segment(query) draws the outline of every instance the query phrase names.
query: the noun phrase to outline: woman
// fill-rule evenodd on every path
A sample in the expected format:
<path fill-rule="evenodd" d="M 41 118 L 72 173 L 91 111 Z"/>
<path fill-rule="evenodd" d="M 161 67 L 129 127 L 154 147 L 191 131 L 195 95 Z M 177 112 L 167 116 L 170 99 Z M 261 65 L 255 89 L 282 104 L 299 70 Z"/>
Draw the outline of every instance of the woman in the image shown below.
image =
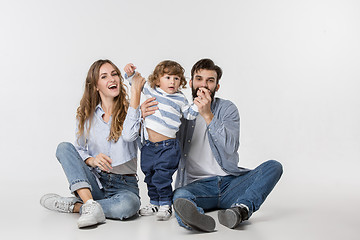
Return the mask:
<path fill-rule="evenodd" d="M 61 212 L 81 213 L 77 223 L 79 228 L 90 226 L 105 222 L 105 218 L 117 219 L 121 220 L 129 218 L 136 214 L 140 206 L 140 200 L 136 174 L 137 168 L 137 148 L 135 140 L 137 135 L 131 127 L 136 120 L 126 117 L 129 106 L 128 98 L 120 71 L 110 60 L 97 60 L 90 68 L 86 79 L 84 93 L 77 111 L 77 121 L 76 140 L 74 146 L 70 143 L 60 143 L 57 149 L 56 156 L 63 168 L 69 183 L 71 192 L 76 197 L 63 197 L 52 193 L 44 195 L 40 201 L 41 205 L 48 209 Z M 138 107 L 140 98 L 140 90 L 145 81 L 139 74 L 131 88 L 133 95 L 130 106 Z M 130 142 L 124 140 L 123 135 L 132 136 L 127 138 Z M 134 107 L 130 109 L 131 111 L 135 111 Z"/>

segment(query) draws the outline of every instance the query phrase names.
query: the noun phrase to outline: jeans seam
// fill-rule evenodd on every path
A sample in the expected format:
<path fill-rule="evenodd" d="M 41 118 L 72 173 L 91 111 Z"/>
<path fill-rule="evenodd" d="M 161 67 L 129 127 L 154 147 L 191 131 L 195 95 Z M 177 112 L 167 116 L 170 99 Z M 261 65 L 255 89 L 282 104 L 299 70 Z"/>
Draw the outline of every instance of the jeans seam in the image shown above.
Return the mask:
<path fill-rule="evenodd" d="M 230 191 L 238 186 L 244 182 L 249 178 L 253 176 L 253 175 L 259 171 L 261 171 L 261 169 L 257 169 L 259 170 L 254 171 L 256 170 L 251 171 L 251 175 L 247 176 L 247 178 L 238 183 L 234 186 L 232 188 L 228 189 L 223 193 L 219 196 L 221 197 L 225 195 Z"/>

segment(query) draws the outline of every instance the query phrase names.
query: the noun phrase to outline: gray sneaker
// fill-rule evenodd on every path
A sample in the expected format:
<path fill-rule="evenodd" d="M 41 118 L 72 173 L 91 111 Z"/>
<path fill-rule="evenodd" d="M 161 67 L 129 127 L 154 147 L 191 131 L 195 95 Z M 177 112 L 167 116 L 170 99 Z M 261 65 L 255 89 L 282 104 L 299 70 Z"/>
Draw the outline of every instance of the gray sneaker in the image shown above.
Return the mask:
<path fill-rule="evenodd" d="M 215 227 L 215 220 L 210 216 L 198 212 L 197 207 L 190 201 L 186 199 L 183 198 L 179 198 L 174 201 L 174 209 L 179 218 L 180 218 L 185 225 L 193 229 L 206 232 L 213 232 Z"/>
<path fill-rule="evenodd" d="M 235 207 L 223 210 L 219 210 L 218 213 L 218 219 L 220 223 L 221 224 L 229 228 L 233 229 L 237 227 L 241 222 L 248 219 L 248 211 L 246 207 L 242 206 L 237 206 Z"/>
<path fill-rule="evenodd" d="M 72 213 L 75 203 L 80 202 L 81 204 L 81 199 L 74 197 L 62 197 L 57 194 L 51 193 L 43 195 L 40 200 L 40 204 L 44 207 L 50 210 L 55 211 L 67 213 Z"/>
<path fill-rule="evenodd" d="M 102 208 L 100 204 L 93 200 L 89 200 L 84 204 L 82 205 L 80 215 L 81 213 L 81 215 L 77 222 L 79 228 L 87 227 L 90 226 L 105 222 L 105 215 Z"/>

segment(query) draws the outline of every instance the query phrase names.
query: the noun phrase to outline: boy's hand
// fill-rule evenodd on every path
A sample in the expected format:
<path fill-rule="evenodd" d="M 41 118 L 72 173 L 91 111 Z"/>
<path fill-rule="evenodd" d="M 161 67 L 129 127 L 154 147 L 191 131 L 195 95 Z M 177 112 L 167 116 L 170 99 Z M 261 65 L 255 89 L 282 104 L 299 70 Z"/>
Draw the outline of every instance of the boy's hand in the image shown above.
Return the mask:
<path fill-rule="evenodd" d="M 135 67 L 132 63 L 128 63 L 124 68 L 124 70 L 126 73 L 128 77 L 132 76 L 135 71 L 136 67 L 136 65 Z"/>

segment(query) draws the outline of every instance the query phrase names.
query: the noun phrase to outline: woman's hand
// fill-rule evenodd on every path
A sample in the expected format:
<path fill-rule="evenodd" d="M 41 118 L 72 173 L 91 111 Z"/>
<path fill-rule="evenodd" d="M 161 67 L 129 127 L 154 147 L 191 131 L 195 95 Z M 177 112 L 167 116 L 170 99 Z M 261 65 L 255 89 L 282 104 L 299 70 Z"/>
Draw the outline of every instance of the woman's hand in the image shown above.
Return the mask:
<path fill-rule="evenodd" d="M 142 118 L 144 118 L 155 113 L 155 111 L 159 108 L 155 105 L 159 104 L 157 103 L 155 96 L 144 101 L 142 105 L 141 103 L 141 112 Z"/>
<path fill-rule="evenodd" d="M 135 75 L 132 80 L 131 89 L 131 93 L 130 106 L 135 109 L 137 109 L 140 104 L 140 100 L 141 94 L 142 89 L 145 83 L 145 78 L 142 77 L 140 73 L 136 72 Z"/>
<path fill-rule="evenodd" d="M 112 163 L 112 159 L 106 155 L 102 153 L 99 153 L 95 158 L 93 157 L 88 158 L 85 162 L 88 165 L 92 167 L 98 167 L 103 171 L 109 172 L 112 168 L 111 163 Z"/>
<path fill-rule="evenodd" d="M 140 73 L 136 72 L 132 80 L 131 87 L 131 91 L 141 92 L 143 86 L 144 86 L 146 79 L 142 77 Z"/>

